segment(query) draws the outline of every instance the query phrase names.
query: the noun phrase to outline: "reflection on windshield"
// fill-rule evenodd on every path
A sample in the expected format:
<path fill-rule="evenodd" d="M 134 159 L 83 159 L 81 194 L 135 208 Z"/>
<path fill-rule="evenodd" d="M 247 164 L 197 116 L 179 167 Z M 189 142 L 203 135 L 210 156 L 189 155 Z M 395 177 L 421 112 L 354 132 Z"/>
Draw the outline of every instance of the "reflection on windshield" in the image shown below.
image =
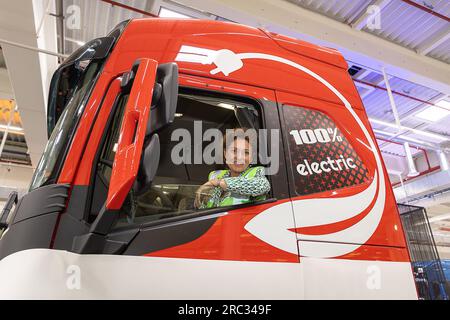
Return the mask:
<path fill-rule="evenodd" d="M 99 72 L 102 62 L 100 61 L 92 61 L 87 65 L 83 65 L 84 69 L 77 63 L 71 65 L 61 70 L 57 85 L 52 89 L 57 91 L 50 93 L 54 95 L 56 93 L 57 97 L 56 110 L 60 112 L 59 119 L 52 133 L 39 163 L 34 174 L 30 187 L 30 191 L 42 185 L 50 179 L 53 172 L 59 155 L 63 147 L 69 141 L 69 137 L 77 123 L 83 111 L 87 100 L 86 93 L 89 93 L 95 82 L 95 78 Z"/>

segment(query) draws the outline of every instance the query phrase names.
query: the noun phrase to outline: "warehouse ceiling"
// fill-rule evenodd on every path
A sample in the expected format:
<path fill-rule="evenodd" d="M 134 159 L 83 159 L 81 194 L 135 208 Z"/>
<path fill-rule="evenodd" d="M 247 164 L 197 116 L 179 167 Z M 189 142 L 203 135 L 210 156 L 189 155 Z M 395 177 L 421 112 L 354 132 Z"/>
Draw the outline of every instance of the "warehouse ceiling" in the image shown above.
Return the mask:
<path fill-rule="evenodd" d="M 446 0 L 429 0 L 419 1 L 415 0 L 407 1 L 400 0 L 380 1 L 354 0 L 288 0 L 290 2 L 334 19 L 363 31 L 377 36 L 446 63 L 450 63 L 450 33 L 449 24 L 450 2 Z M 370 28 L 370 24 L 366 24 L 363 17 L 370 5 L 377 5 L 380 9 L 380 28 Z"/>
<path fill-rule="evenodd" d="M 4 129 L 9 123 L 10 125 L 9 130 L 2 153 L 1 161 L 3 162 L 20 164 L 31 165 L 30 157 L 27 153 L 27 147 L 25 137 L 19 112 L 15 108 L 15 104 L 13 100 L 0 100 L 0 129 L 0 140 L 1 142 L 5 133 Z"/>

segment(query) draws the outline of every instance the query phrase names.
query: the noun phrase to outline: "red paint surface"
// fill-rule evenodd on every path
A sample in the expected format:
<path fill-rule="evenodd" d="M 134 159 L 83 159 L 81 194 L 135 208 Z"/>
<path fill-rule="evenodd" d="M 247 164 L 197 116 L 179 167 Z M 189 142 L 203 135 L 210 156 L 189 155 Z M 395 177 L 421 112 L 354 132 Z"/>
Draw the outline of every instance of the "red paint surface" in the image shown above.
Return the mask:
<path fill-rule="evenodd" d="M 211 21 L 143 19 L 130 22 L 106 63 L 104 71 L 94 89 L 79 125 L 58 182 L 89 186 L 93 158 L 106 122 L 106 116 L 110 110 L 110 101 L 106 99 L 101 109 L 101 103 L 112 81 L 130 68 L 137 58 L 153 59 L 160 63 L 175 61 L 182 45 L 195 46 L 205 49 L 217 50 L 225 48 L 237 53 L 256 52 L 279 56 L 307 67 L 331 83 L 350 103 L 367 128 L 371 128 L 361 101 L 340 54 L 334 50 L 328 50 L 300 41 L 274 35 L 268 36 L 260 30 L 236 24 Z M 368 143 L 361 130 L 337 97 L 327 88 L 310 76 L 280 63 L 255 59 L 247 59 L 243 68 L 232 73 L 227 77 L 222 74 L 211 75 L 210 71 L 216 66 L 189 62 L 178 62 L 181 77 L 180 85 L 227 92 L 255 98 L 317 109 L 329 115 L 339 126 L 363 161 L 371 177 L 375 174 L 376 165 L 372 152 L 367 148 Z M 246 231 L 244 227 L 249 220 L 269 207 L 290 200 L 286 199 L 280 202 L 230 211 L 228 215 L 218 218 L 214 225 L 201 237 L 189 243 L 148 254 L 152 256 L 259 261 L 299 261 L 298 256 L 283 251 L 269 245 Z M 366 244 L 341 258 L 350 259 L 395 261 L 408 261 L 404 238 L 394 197 L 384 168 L 387 191 L 386 203 L 382 219 L 376 231 Z M 291 200 L 326 197 L 341 197 L 354 194 L 364 189 L 366 184 L 327 192 L 295 198 Z M 324 226 L 327 230 L 316 230 L 313 232 L 324 232 L 345 227 L 346 223 L 354 223 L 346 220 L 343 225 Z"/>

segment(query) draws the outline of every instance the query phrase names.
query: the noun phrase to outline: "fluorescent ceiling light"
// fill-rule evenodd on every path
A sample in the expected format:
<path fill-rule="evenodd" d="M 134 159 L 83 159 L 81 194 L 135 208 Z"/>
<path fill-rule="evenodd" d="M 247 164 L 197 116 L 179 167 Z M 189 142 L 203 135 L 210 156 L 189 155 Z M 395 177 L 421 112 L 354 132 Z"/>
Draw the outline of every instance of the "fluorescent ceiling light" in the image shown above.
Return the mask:
<path fill-rule="evenodd" d="M 71 42 L 75 43 L 80 46 L 82 46 L 86 44 L 86 42 L 79 40 L 74 39 L 69 37 L 66 37 L 65 40 Z"/>
<path fill-rule="evenodd" d="M 404 140 L 420 145 L 427 145 L 431 147 L 433 147 L 432 145 L 426 142 L 403 135 L 398 135 L 394 133 L 383 131 L 384 130 L 373 129 L 374 132 L 379 134 L 388 136 L 392 137 L 396 137 L 400 139 Z"/>
<path fill-rule="evenodd" d="M 161 7 L 159 14 L 159 17 L 166 18 L 177 18 L 192 19 L 192 17 L 176 12 L 165 8 Z"/>
<path fill-rule="evenodd" d="M 387 122 L 381 120 L 370 118 L 370 122 L 378 124 L 392 128 L 402 131 L 402 130 L 406 130 L 419 135 L 424 136 L 442 141 L 450 140 L 449 139 L 449 138 L 442 135 L 432 133 L 416 129 L 403 126 L 397 126 L 396 124 Z"/>
<path fill-rule="evenodd" d="M 8 128 L 8 131 L 12 131 L 23 132 L 23 128 L 15 126 L 9 126 L 9 127 L 5 125 L 0 125 L 0 129 L 5 130 Z"/>
<path fill-rule="evenodd" d="M 423 120 L 429 121 L 432 122 L 436 122 L 450 115 L 450 109 L 446 109 L 445 107 L 434 106 L 430 106 L 425 109 L 415 114 L 414 116 Z M 449 106 L 450 107 L 450 103 L 447 102 L 442 100 L 441 102 L 446 102 Z M 441 104 L 444 105 L 444 103 Z"/>
<path fill-rule="evenodd" d="M 450 110 L 450 101 L 442 100 L 441 100 L 434 104 L 440 107 L 444 108 L 448 110 Z"/>
<path fill-rule="evenodd" d="M 391 175 L 400 176 L 402 173 L 402 171 L 391 169 L 388 168 L 387 171 L 389 175 Z"/>

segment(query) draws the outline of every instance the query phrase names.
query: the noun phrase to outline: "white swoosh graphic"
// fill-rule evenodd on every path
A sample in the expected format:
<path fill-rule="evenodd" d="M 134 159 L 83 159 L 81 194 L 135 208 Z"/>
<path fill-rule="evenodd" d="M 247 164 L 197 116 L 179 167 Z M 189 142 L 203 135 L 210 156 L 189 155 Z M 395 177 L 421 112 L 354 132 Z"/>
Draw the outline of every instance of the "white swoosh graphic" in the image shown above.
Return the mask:
<path fill-rule="evenodd" d="M 245 225 L 246 230 L 268 244 L 287 252 L 298 255 L 298 251 L 296 235 L 294 232 L 288 230 L 294 227 L 292 212 L 292 202 L 285 202 L 271 207 L 258 214 Z"/>
<path fill-rule="evenodd" d="M 221 72 L 226 76 L 243 67 L 242 59 L 259 59 L 275 61 L 288 65 L 311 76 L 323 84 L 339 98 L 362 130 L 376 161 L 377 166 L 373 181 L 364 191 L 352 196 L 339 198 L 299 200 L 292 202 L 297 225 L 303 227 L 316 226 L 341 221 L 352 217 L 360 213 L 369 206 L 374 198 L 378 187 L 378 198 L 368 214 L 360 221 L 347 229 L 334 233 L 322 235 L 307 235 L 299 234 L 300 246 L 300 255 L 321 258 L 327 258 L 340 256 L 352 252 L 367 241 L 375 231 L 381 219 L 384 209 L 386 194 L 385 179 L 381 160 L 374 141 L 361 120 L 355 112 L 346 98 L 334 87 L 327 81 L 319 75 L 307 68 L 290 60 L 277 56 L 261 53 L 245 53 L 237 54 L 227 49 L 221 49 L 212 54 L 210 59 L 217 67 L 211 71 L 212 75 Z M 294 224 L 292 219 L 288 219 L 287 215 L 291 210 L 283 204 L 268 209 L 255 217 L 244 227 L 250 232 L 260 239 L 283 250 L 293 253 L 293 245 L 287 244 L 292 238 L 288 229 L 292 229 Z M 340 242 L 339 246 L 325 242 Z M 283 230 L 275 230 L 275 226 Z"/>
<path fill-rule="evenodd" d="M 293 207 L 295 214 L 295 218 L 297 227 L 308 227 L 329 224 L 349 219 L 359 214 L 366 209 L 375 197 L 377 189 L 377 174 L 367 188 L 363 191 L 357 194 L 351 196 L 339 198 L 307 199 L 293 201 Z"/>

